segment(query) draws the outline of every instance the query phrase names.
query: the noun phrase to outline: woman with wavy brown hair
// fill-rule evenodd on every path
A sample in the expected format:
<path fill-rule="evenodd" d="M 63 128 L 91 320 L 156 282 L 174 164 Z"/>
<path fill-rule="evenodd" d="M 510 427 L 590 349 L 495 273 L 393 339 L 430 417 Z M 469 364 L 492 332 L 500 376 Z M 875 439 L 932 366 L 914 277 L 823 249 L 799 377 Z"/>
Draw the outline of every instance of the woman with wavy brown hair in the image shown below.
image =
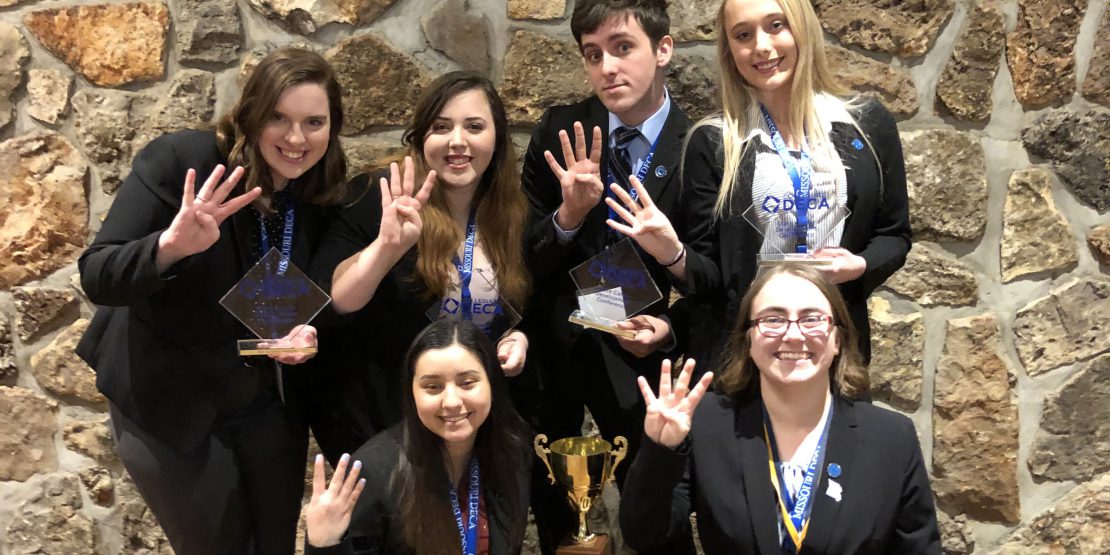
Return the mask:
<path fill-rule="evenodd" d="M 346 162 L 337 138 L 343 123 L 340 89 L 326 60 L 309 51 L 283 47 L 263 58 L 243 87 L 242 97 L 213 131 L 183 131 L 156 138 L 138 154 L 96 238 L 79 260 L 82 287 L 98 310 L 76 352 L 97 371 L 97 386 L 109 400 L 112 427 L 120 458 L 178 554 L 292 553 L 302 491 L 307 432 L 293 408 L 296 391 L 286 380 L 299 370 L 279 365 L 304 363 L 309 354 L 283 354 L 268 358 L 239 356 L 235 341 L 252 336 L 249 330 L 220 305 L 220 300 L 271 247 L 300 268 L 307 268 L 323 233 L 327 210 L 344 198 Z M 315 329 L 306 325 L 293 338 L 297 344 L 315 344 Z M 198 189 L 197 176 L 208 178 Z"/>
<path fill-rule="evenodd" d="M 696 512 L 699 535 L 706 554 L 781 553 L 940 553 L 940 539 L 929 479 L 912 420 L 858 399 L 867 393 L 869 382 L 849 310 L 837 287 L 816 269 L 795 263 L 776 266 L 757 275 L 743 299 L 716 392 L 706 394 L 713 373 L 707 373 L 691 388 L 694 361 L 688 361 L 672 387 L 669 361 L 664 363 L 657 397 L 641 376 L 640 388 L 647 404 L 643 444 L 628 473 L 619 509 L 624 540 L 636 550 L 646 550 L 688 530 L 690 512 Z"/>
<path fill-rule="evenodd" d="M 523 230 L 527 209 L 520 183 L 504 105 L 490 81 L 479 73 L 459 70 L 438 78 L 425 89 L 415 105 L 413 119 L 402 137 L 410 152 L 402 165 L 392 164 L 388 174 L 358 176 L 351 184 L 364 195 L 341 213 L 328 230 L 312 273 L 323 283 L 328 282 L 336 311 L 351 314 L 343 364 L 353 370 L 333 379 L 333 389 L 321 395 L 338 397 L 321 402 L 314 426 L 326 430 L 321 445 L 330 458 L 355 449 L 376 432 L 401 419 L 397 376 L 405 347 L 431 320 L 447 317 L 473 320 L 495 340 L 503 371 L 510 377 L 521 373 L 529 343 L 524 333 L 511 329 L 511 313 L 523 309 L 531 284 L 523 262 Z"/>

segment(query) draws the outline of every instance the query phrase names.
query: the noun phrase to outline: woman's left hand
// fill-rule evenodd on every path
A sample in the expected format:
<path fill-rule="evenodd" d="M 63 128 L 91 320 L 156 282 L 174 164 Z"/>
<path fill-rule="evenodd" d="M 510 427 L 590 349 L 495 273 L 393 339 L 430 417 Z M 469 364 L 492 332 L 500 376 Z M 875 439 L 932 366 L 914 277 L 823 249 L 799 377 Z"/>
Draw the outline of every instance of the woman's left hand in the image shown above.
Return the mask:
<path fill-rule="evenodd" d="M 503 371 L 506 376 L 511 377 L 519 375 L 523 369 L 525 364 L 528 346 L 528 340 L 526 335 L 522 332 L 518 330 L 513 330 L 498 341 L 497 348 L 497 355 Z"/>
<path fill-rule="evenodd" d="M 817 250 L 812 254 L 817 258 L 830 260 L 828 264 L 814 266 L 820 273 L 834 284 L 844 283 L 861 277 L 866 269 L 866 260 L 841 247 L 826 247 Z"/>
<path fill-rule="evenodd" d="M 289 347 L 317 347 L 317 329 L 310 325 L 305 324 L 297 326 L 284 337 L 277 342 L 282 346 Z M 316 353 L 280 353 L 268 355 L 271 358 L 283 364 L 290 365 L 300 364 L 314 357 Z"/>

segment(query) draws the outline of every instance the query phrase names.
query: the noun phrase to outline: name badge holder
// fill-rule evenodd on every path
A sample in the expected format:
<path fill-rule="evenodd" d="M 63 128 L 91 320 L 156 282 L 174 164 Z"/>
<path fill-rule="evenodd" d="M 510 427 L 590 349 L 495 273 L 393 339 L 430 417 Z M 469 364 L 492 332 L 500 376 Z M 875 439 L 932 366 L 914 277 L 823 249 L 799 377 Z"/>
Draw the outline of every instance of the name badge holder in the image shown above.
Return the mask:
<path fill-rule="evenodd" d="M 618 328 L 617 324 L 637 314 L 662 299 L 662 295 L 636 251 L 631 239 L 625 238 L 571 270 L 570 274 L 576 286 L 579 306 L 569 317 L 569 321 L 582 326 L 627 338 L 635 337 L 635 331 Z"/>
<path fill-rule="evenodd" d="M 432 304 L 425 313 L 430 322 L 443 319 L 454 320 L 471 320 L 489 337 L 496 341 L 517 326 L 522 319 L 518 311 L 497 294 L 497 289 L 493 284 L 496 280 L 495 276 L 489 275 L 490 271 L 479 268 L 469 272 L 459 289 Z M 494 291 L 494 297 L 474 296 L 478 291 Z M 473 283 L 482 283 L 482 288 L 471 288 Z"/>

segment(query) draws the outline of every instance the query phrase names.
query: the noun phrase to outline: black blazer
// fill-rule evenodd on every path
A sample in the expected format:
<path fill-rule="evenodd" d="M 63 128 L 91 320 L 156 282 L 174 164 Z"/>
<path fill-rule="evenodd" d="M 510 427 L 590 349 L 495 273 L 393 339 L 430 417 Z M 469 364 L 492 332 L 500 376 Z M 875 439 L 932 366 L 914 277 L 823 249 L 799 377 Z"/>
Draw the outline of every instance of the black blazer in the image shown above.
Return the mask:
<path fill-rule="evenodd" d="M 758 394 L 749 394 L 737 399 L 711 393 L 705 397 L 695 413 L 688 442 L 675 452 L 646 438 L 629 471 L 620 506 L 621 527 L 626 541 L 636 550 L 644 550 L 689 527 L 689 513 L 696 512 L 701 543 L 707 554 L 761 553 L 779 555 L 782 551 L 778 533 L 777 504 L 768 466 L 767 446 L 762 432 L 762 412 Z M 913 424 L 907 417 L 864 403 L 837 397 L 828 440 L 827 463 L 839 463 L 843 473 L 835 480 L 843 487 L 840 502 L 828 496 L 829 476 L 825 471 L 816 490 L 817 496 L 801 554 L 941 553 L 940 538 L 929 480 Z"/>
<path fill-rule="evenodd" d="M 313 547 L 306 542 L 305 553 L 313 555 L 372 555 L 386 554 L 407 555 L 414 553 L 404 542 L 396 496 L 391 487 L 392 476 L 397 467 L 402 443 L 402 427 L 398 424 L 375 436 L 352 455 L 352 460 L 363 461 L 361 476 L 366 480 L 366 484 L 353 512 L 348 532 L 338 545 L 324 548 Z M 489 551 L 491 555 L 515 554 L 520 552 L 521 544 L 511 545 L 510 529 L 523 530 L 527 520 L 529 477 L 529 466 L 524 465 L 518 478 L 519 490 L 515 513 L 508 510 L 506 500 L 489 491 L 485 491 L 485 509 L 489 525 Z M 446 500 L 447 492 L 445 487 L 444 494 Z"/>
<path fill-rule="evenodd" d="M 756 256 L 762 244 L 762 236 L 741 217 L 751 205 L 756 148 L 765 148 L 761 142 L 746 151 L 731 199 L 733 210 L 718 220 L 705 216 L 712 213 L 722 177 L 724 164 L 720 128 L 708 125 L 693 130 L 685 157 L 682 204 L 687 231 L 683 238 L 688 246 L 686 265 L 687 280 L 678 287 L 691 301 L 697 316 L 691 316 L 691 349 L 695 356 L 708 362 L 722 349 L 725 336 L 733 329 L 740 302 L 757 271 Z M 907 193 L 902 149 L 894 119 L 880 103 L 872 99 L 852 114 L 878 156 L 878 162 L 863 141 L 861 150 L 853 147 L 853 141 L 861 138 L 857 129 L 848 123 L 833 122 L 830 136 L 844 165 L 848 186 L 848 207 L 852 212 L 845 224 L 840 246 L 866 259 L 867 267 L 862 277 L 840 286 L 854 324 L 860 332 L 863 355 L 869 356 L 870 332 L 866 301 L 872 292 L 903 265 L 911 245 Z"/>
<path fill-rule="evenodd" d="M 573 140 L 573 122 L 582 122 L 589 142 L 594 126 L 601 127 L 603 138 L 602 166 L 608 155 L 608 111 L 596 96 L 573 105 L 549 108 L 535 128 L 524 160 L 522 182 L 530 203 L 530 222 L 526 238 L 526 261 L 533 277 L 535 294 L 528 313 L 537 314 L 540 321 L 532 324 L 543 329 L 530 337 L 530 348 L 549 355 L 528 359 L 549 358 L 565 352 L 583 335 L 588 335 L 598 343 L 616 395 L 623 407 L 633 406 L 641 398 L 636 382 L 636 375 L 657 375 L 661 353 L 640 360 L 624 350 L 610 334 L 585 329 L 566 320 L 578 306 L 575 286 L 568 271 L 605 249 L 609 229 L 605 222 L 608 217 L 608 208 L 602 200 L 592 209 L 572 240 L 565 244 L 559 243 L 552 217 L 562 201 L 560 184 L 544 158 L 544 150 L 550 150 L 559 164 L 565 166 L 558 135 L 559 130 L 566 130 Z M 657 206 L 672 218 L 677 214 L 680 184 L 678 176 L 683 144 L 691 122 L 672 98 L 669 115 L 663 126 L 644 185 Z M 645 312 L 660 315 L 666 310 L 671 287 L 669 273 L 651 257 L 639 251 L 642 259 L 662 293 L 662 299 Z"/>
<path fill-rule="evenodd" d="M 185 173 L 190 168 L 197 170 L 197 191 L 216 165 L 224 163 L 212 132 L 184 131 L 156 138 L 138 154 L 94 242 L 79 258 L 82 288 L 98 309 L 76 352 L 97 371 L 97 388 L 133 422 L 179 449 L 187 450 L 202 444 L 218 414 L 221 395 L 246 376 L 243 360 L 237 353 L 236 340 L 254 336 L 219 304 L 219 300 L 255 263 L 258 257 L 250 235 L 257 221 L 246 208 L 221 223 L 219 240 L 204 252 L 183 259 L 160 276 L 155 265 L 158 235 L 169 226 L 180 207 Z M 296 205 L 292 263 L 306 270 L 322 233 L 325 209 L 298 201 Z M 259 364 L 273 364 L 259 358 Z"/>

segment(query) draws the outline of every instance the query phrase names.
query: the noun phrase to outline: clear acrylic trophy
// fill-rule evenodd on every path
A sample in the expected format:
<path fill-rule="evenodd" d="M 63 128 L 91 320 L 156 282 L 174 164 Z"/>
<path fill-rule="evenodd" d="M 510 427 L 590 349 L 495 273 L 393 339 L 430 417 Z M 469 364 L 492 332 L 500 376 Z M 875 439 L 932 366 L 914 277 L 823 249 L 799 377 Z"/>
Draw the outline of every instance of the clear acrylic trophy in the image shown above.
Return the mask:
<path fill-rule="evenodd" d="M 570 274 L 576 285 L 579 307 L 569 317 L 569 321 L 587 327 L 627 338 L 635 337 L 635 331 L 618 328 L 617 324 L 635 315 L 661 299 L 662 295 L 637 253 L 630 239 L 626 238 L 571 270 Z"/>
<path fill-rule="evenodd" d="M 468 314 L 461 303 L 458 292 L 438 301 L 429 308 L 426 314 L 430 321 L 445 319 L 457 320 L 462 319 L 469 319 L 479 327 L 487 336 L 496 341 L 509 331 L 517 326 L 522 319 L 518 311 L 498 295 L 497 289 L 493 284 L 496 280 L 491 271 L 483 268 L 475 268 L 472 275 L 478 277 L 471 280 L 471 306 Z"/>
<path fill-rule="evenodd" d="M 282 260 L 281 252 L 276 248 L 271 248 L 247 274 L 229 290 L 219 303 L 256 335 L 258 339 L 244 339 L 238 341 L 239 354 L 245 356 L 284 353 L 316 353 L 316 344 L 307 345 L 297 337 L 305 327 L 330 301 L 330 297 L 292 263 Z"/>
<path fill-rule="evenodd" d="M 824 265 L 830 263 L 828 259 L 816 257 L 812 254 L 821 248 L 838 245 L 836 229 L 850 216 L 850 209 L 838 203 L 835 197 L 811 197 L 806 215 L 809 222 L 805 229 L 805 237 L 803 242 L 797 224 L 797 213 L 793 205 L 793 198 L 789 196 L 781 199 L 768 195 L 761 204 L 754 203 L 743 214 L 744 219 L 765 238 L 756 260 L 760 266 L 790 262 L 815 265 Z"/>

